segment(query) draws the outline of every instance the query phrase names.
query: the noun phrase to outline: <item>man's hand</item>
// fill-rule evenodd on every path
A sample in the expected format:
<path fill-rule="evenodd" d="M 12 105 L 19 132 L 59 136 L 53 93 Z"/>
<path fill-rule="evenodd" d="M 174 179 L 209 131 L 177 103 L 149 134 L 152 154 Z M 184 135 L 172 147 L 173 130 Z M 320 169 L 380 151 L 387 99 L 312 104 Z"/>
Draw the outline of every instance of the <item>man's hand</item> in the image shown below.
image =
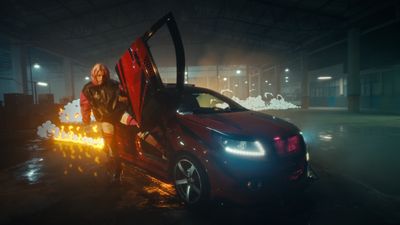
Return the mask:
<path fill-rule="evenodd" d="M 132 117 L 128 124 L 130 126 L 134 126 L 139 127 L 138 122 L 133 118 Z"/>
<path fill-rule="evenodd" d="M 138 123 L 129 113 L 125 112 L 124 113 L 121 118 L 120 121 L 123 124 L 129 126 L 134 126 L 139 127 Z"/>

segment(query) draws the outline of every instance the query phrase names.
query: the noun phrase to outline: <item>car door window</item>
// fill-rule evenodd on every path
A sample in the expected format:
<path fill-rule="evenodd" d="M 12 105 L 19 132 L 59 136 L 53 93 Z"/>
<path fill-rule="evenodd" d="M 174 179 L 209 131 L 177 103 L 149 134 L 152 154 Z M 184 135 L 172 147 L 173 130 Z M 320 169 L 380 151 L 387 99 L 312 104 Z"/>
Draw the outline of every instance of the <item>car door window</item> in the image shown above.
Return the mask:
<path fill-rule="evenodd" d="M 230 110 L 230 106 L 228 103 L 217 97 L 208 93 L 190 93 L 183 96 L 180 105 L 178 109 L 178 112 L 183 113 L 206 113 L 225 112 L 229 112 Z"/>
<path fill-rule="evenodd" d="M 225 109 L 229 108 L 229 104 L 220 99 L 215 96 L 211 95 L 207 93 L 199 93 L 196 97 L 196 99 L 198 103 L 200 108 L 204 108 L 217 109 L 225 110 Z"/>

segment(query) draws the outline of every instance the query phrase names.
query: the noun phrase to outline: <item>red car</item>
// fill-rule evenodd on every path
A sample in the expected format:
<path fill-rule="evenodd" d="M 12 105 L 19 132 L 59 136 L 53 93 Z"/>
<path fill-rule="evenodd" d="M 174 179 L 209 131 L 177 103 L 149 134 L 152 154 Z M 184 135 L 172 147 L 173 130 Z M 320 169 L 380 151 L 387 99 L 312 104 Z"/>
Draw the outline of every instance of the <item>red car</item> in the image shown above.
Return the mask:
<path fill-rule="evenodd" d="M 306 157 L 306 145 L 299 129 L 288 122 L 266 114 L 248 110 L 232 100 L 214 91 L 184 84 L 184 70 L 185 66 L 184 51 L 180 35 L 172 14 L 168 14 L 157 22 L 150 30 L 136 40 L 122 56 L 115 67 L 121 83 L 128 95 L 132 108 L 140 127 L 137 131 L 120 132 L 119 141 L 122 157 L 157 176 L 174 184 L 178 195 L 187 205 L 197 205 L 210 199 L 223 198 L 239 202 L 257 201 L 277 192 L 305 189 L 307 182 L 308 163 Z M 177 74 L 177 82 L 173 85 L 163 84 L 147 43 L 162 25 L 167 25 L 175 47 Z"/>

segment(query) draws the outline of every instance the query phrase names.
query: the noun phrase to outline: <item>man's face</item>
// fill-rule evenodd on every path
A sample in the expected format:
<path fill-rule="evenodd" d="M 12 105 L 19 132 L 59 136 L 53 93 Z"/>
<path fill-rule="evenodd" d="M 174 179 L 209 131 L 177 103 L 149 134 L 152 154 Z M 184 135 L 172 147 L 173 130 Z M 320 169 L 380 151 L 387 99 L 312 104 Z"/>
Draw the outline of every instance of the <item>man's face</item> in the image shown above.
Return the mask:
<path fill-rule="evenodd" d="M 105 73 L 102 71 L 98 71 L 98 73 L 94 76 L 95 82 L 96 83 L 99 85 L 101 85 L 104 81 Z"/>

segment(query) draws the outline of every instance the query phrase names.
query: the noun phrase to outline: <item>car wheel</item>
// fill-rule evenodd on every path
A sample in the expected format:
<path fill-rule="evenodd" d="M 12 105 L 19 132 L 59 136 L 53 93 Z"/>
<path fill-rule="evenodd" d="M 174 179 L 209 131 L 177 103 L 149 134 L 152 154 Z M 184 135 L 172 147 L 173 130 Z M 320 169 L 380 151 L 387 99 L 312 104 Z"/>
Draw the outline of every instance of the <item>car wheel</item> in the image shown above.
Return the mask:
<path fill-rule="evenodd" d="M 208 197 L 209 192 L 209 188 L 207 176 L 204 170 L 201 166 L 196 159 L 188 155 L 183 155 L 178 157 L 174 164 L 173 171 L 173 180 L 176 191 L 178 196 L 186 205 L 191 206 L 198 206 L 205 202 Z"/>

